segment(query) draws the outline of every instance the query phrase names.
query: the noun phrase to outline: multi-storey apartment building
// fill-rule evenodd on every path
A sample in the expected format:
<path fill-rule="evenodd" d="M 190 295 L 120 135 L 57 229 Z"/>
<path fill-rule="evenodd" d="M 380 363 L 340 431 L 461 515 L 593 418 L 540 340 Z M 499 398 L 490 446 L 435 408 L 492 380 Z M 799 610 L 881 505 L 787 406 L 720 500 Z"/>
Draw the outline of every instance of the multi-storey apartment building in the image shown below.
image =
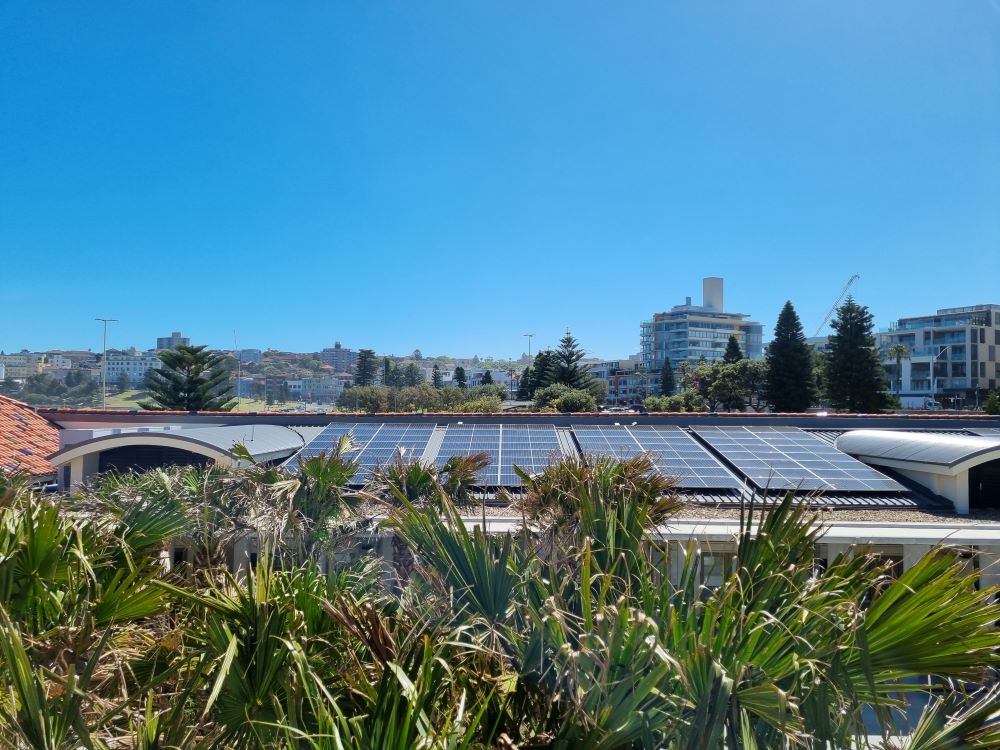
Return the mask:
<path fill-rule="evenodd" d="M 340 341 L 336 341 L 333 348 L 324 348 L 320 353 L 320 359 L 323 363 L 332 366 L 336 372 L 350 372 L 354 369 L 358 355 L 356 351 L 347 348 L 343 348 Z"/>
<path fill-rule="evenodd" d="M 180 345 L 185 346 L 189 346 L 191 342 L 190 338 L 183 336 L 181 332 L 177 331 L 173 331 L 170 336 L 157 338 L 156 349 L 160 350 L 173 348 Z"/>
<path fill-rule="evenodd" d="M 762 338 L 764 329 L 761 323 L 750 321 L 747 314 L 725 312 L 723 302 L 723 278 L 708 277 L 703 280 L 703 305 L 694 305 L 688 296 L 684 304 L 675 306 L 668 312 L 657 313 L 652 318 L 641 323 L 641 346 L 642 368 L 648 372 L 659 371 L 668 360 L 675 369 L 685 362 L 695 364 L 703 357 L 710 363 L 723 357 L 730 336 L 735 335 L 745 357 L 760 360 L 763 356 Z"/>
<path fill-rule="evenodd" d="M 965 408 L 978 406 L 988 391 L 996 389 L 1000 379 L 998 356 L 1000 349 L 1000 304 L 982 304 L 970 306 L 940 309 L 934 314 L 899 319 L 892 327 L 879 333 L 878 344 L 893 392 L 897 392 L 904 407 L 922 407 L 934 401 L 948 408 Z M 903 344 L 908 354 L 900 358 L 901 372 L 896 371 L 896 354 L 889 354 L 895 344 Z"/>
<path fill-rule="evenodd" d="M 40 374 L 43 370 L 46 359 L 43 353 L 34 353 L 24 350 L 14 354 L 0 354 L 0 364 L 5 365 L 5 378 L 22 380 L 36 374 Z"/>
<path fill-rule="evenodd" d="M 119 382 L 123 374 L 127 375 L 130 382 L 133 386 L 141 383 L 148 370 L 160 368 L 161 363 L 155 351 L 139 351 L 134 348 L 123 350 L 107 350 L 107 366 L 106 377 L 109 384 Z"/>
<path fill-rule="evenodd" d="M 641 360 L 636 356 L 628 359 L 599 361 L 586 364 L 587 371 L 597 380 L 607 386 L 608 394 L 604 402 L 613 405 L 627 405 L 640 402 L 646 397 L 656 392 L 658 377 L 653 373 L 649 373 L 642 369 Z"/>

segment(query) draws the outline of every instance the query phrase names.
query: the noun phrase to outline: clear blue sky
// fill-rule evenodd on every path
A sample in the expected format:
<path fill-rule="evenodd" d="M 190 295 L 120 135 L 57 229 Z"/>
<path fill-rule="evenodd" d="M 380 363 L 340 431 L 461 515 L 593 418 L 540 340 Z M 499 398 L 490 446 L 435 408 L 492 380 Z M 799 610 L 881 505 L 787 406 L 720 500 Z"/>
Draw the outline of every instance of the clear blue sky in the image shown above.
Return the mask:
<path fill-rule="evenodd" d="M 750 313 L 770 329 L 785 298 L 794 300 L 809 336 L 851 273 L 862 273 L 855 297 L 872 308 L 879 323 L 940 307 L 1000 300 L 1000 2 L 931 0 L 740 2 L 293 2 L 0 2 L 0 348 L 100 347 L 99 315 L 122 319 L 111 331 L 110 345 L 147 347 L 177 328 L 201 343 L 228 347 L 237 328 L 241 346 L 315 350 L 334 342 L 392 353 L 515 355 L 524 350 L 523 332 L 536 332 L 535 347 L 555 342 L 566 326 L 598 355 L 625 355 L 638 349 L 638 321 L 700 292 L 703 275 L 725 276 L 727 308 Z"/>

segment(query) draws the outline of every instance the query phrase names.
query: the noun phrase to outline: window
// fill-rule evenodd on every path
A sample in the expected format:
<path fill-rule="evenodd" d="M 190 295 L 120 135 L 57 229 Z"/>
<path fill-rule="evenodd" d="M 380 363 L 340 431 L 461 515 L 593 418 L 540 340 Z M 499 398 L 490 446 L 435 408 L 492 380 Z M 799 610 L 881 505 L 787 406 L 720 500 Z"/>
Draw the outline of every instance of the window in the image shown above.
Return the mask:
<path fill-rule="evenodd" d="M 716 553 L 714 554 L 702 554 L 701 561 L 702 585 L 711 588 L 718 588 L 733 572 L 735 557 L 734 553 Z"/>

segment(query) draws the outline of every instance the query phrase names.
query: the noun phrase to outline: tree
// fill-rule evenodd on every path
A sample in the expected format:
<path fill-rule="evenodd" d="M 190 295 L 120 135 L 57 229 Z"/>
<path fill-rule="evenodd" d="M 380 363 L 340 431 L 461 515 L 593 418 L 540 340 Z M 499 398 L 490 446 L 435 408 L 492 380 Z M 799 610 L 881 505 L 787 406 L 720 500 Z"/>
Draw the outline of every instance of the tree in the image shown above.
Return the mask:
<path fill-rule="evenodd" d="M 230 397 L 233 388 L 225 362 L 227 355 L 208 351 L 205 345 L 180 345 L 158 352 L 161 368 L 151 370 L 149 394 L 150 399 L 140 403 L 141 408 L 155 410 L 205 411 L 231 411 L 237 402 Z"/>
<path fill-rule="evenodd" d="M 561 396 L 552 402 L 552 406 L 559 412 L 592 412 L 597 411 L 597 401 L 588 391 L 579 389 L 570 389 Z"/>
<path fill-rule="evenodd" d="M 1000 415 L 1000 391 L 992 391 L 985 399 L 983 405 L 983 409 L 986 414 L 995 415 Z"/>
<path fill-rule="evenodd" d="M 415 363 L 411 362 L 399 370 L 401 370 L 399 379 L 402 381 L 398 384 L 403 387 L 414 387 L 419 385 L 424 382 L 423 370 Z"/>
<path fill-rule="evenodd" d="M 577 340 L 567 331 L 555 353 L 556 381 L 575 389 L 585 389 L 593 379 L 592 375 L 584 368 L 579 365 L 585 355 L 583 350 L 579 346 Z"/>
<path fill-rule="evenodd" d="M 554 383 L 559 382 L 558 365 L 555 353 L 550 350 L 544 350 L 536 354 L 532 367 L 531 390 L 531 397 L 534 398 L 534 393 L 537 389 L 546 387 Z"/>
<path fill-rule="evenodd" d="M 122 372 L 117 379 L 117 385 L 119 392 L 125 392 L 131 388 L 131 380 L 127 372 Z M 67 383 L 68 386 L 72 384 Z"/>
<path fill-rule="evenodd" d="M 355 368 L 354 384 L 358 386 L 370 386 L 374 384 L 376 377 L 377 367 L 375 350 L 367 349 L 361 349 L 358 353 Z"/>
<path fill-rule="evenodd" d="M 491 373 L 490 369 L 486 369 L 483 374 L 480 383 L 483 385 L 491 384 L 494 383 Z"/>
<path fill-rule="evenodd" d="M 440 369 L 439 365 L 435 363 L 432 370 L 432 384 L 435 389 L 443 389 L 443 378 Z"/>
<path fill-rule="evenodd" d="M 669 358 L 665 358 L 663 367 L 661 369 L 659 384 L 659 395 L 664 396 L 669 396 L 673 394 L 676 388 L 676 383 L 671 361 Z"/>
<path fill-rule="evenodd" d="M 766 406 L 766 392 L 768 380 L 769 367 L 766 361 L 743 359 L 736 363 L 746 400 L 747 405 L 757 413 Z"/>
<path fill-rule="evenodd" d="M 516 399 L 520 401 L 526 401 L 531 400 L 533 391 L 533 372 L 530 365 L 525 367 L 519 380 Z"/>
<path fill-rule="evenodd" d="M 386 386 L 397 385 L 394 383 L 393 370 L 393 366 L 388 357 L 384 357 L 382 363 L 382 378 L 381 376 L 382 385 Z"/>
<path fill-rule="evenodd" d="M 737 410 L 742 411 L 749 396 L 740 370 L 736 363 L 730 364 L 719 363 L 713 367 L 713 375 L 711 384 L 709 388 L 709 399 L 713 412 L 718 404 L 728 410 Z"/>
<path fill-rule="evenodd" d="M 830 325 L 836 333 L 830 337 L 826 371 L 826 388 L 831 405 L 835 408 L 861 413 L 878 411 L 885 406 L 885 374 L 872 336 L 873 317 L 866 306 L 858 304 L 849 296 L 844 304 L 838 308 L 836 318 Z"/>
<path fill-rule="evenodd" d="M 911 353 L 910 348 L 901 342 L 897 342 L 890 347 L 888 351 L 888 355 L 895 360 L 895 370 L 896 392 L 897 399 L 901 395 L 902 385 L 902 359 L 910 359 Z"/>
<path fill-rule="evenodd" d="M 465 369 L 461 366 L 454 367 L 453 375 L 453 379 L 458 388 L 465 389 L 467 386 L 467 378 Z"/>
<path fill-rule="evenodd" d="M 744 358 L 741 350 L 737 339 L 735 335 L 730 335 L 728 339 L 727 346 L 722 361 L 726 364 L 734 364 Z"/>
<path fill-rule="evenodd" d="M 764 395 L 775 412 L 803 412 L 811 406 L 815 395 L 815 386 L 812 375 L 811 353 L 805 338 L 800 320 L 791 302 L 787 301 L 779 315 L 773 339 L 768 346 L 766 358 L 768 371 L 768 379 Z"/>

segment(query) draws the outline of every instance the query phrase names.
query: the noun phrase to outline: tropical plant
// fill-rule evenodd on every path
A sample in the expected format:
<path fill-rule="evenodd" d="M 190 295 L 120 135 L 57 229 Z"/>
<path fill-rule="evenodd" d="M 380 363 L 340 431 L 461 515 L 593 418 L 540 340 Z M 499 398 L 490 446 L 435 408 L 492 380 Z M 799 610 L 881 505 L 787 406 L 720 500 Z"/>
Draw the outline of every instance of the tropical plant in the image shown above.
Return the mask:
<path fill-rule="evenodd" d="M 911 354 L 910 348 L 904 344 L 898 342 L 889 347 L 887 354 L 891 358 L 895 360 L 895 376 L 896 394 L 897 398 L 901 395 L 902 389 L 902 360 L 910 358 Z"/>

